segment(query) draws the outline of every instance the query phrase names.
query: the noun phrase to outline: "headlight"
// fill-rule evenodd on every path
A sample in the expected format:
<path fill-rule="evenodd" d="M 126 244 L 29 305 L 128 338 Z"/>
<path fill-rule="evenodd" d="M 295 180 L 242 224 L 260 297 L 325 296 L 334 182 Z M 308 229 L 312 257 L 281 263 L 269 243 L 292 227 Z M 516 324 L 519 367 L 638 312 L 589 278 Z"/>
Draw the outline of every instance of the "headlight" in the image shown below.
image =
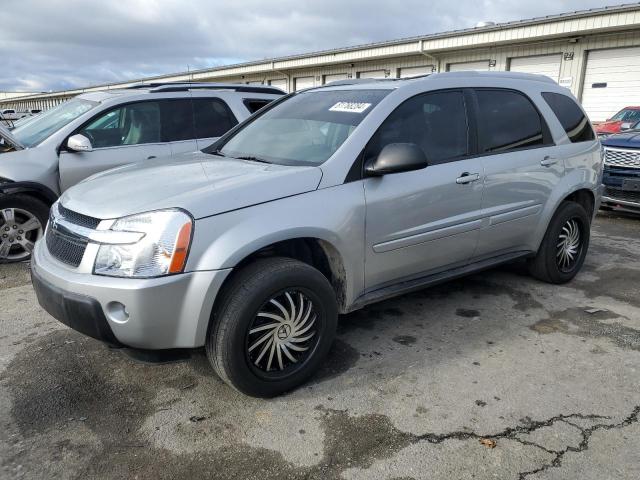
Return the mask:
<path fill-rule="evenodd" d="M 186 213 L 179 210 L 166 210 L 140 214 L 122 218 L 116 221 L 109 230 L 115 231 L 144 233 L 144 237 L 134 244 L 118 245 L 102 244 L 99 248 L 94 267 L 94 274 L 119 277 L 142 278 L 156 277 L 183 272 L 186 262 L 191 241 L 193 226 L 193 219 Z"/>

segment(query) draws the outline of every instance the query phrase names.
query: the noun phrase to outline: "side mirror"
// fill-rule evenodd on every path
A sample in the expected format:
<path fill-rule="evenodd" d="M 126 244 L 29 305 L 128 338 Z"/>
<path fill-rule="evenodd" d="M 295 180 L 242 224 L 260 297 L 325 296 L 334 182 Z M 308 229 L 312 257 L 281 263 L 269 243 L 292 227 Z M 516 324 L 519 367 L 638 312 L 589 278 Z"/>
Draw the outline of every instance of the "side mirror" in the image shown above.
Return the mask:
<path fill-rule="evenodd" d="M 77 134 L 68 138 L 66 147 L 71 151 L 78 152 L 90 152 L 93 150 L 92 145 L 89 139 L 83 135 Z"/>
<path fill-rule="evenodd" d="M 367 176 L 379 176 L 422 169 L 428 166 L 427 158 L 422 149 L 415 144 L 411 143 L 397 143 L 391 144 L 384 147 L 376 159 L 369 162 L 365 167 L 365 172 Z"/>
<path fill-rule="evenodd" d="M 620 126 L 621 131 L 624 131 L 632 129 L 633 125 L 631 122 L 628 122 L 621 124 L 621 128 Z"/>

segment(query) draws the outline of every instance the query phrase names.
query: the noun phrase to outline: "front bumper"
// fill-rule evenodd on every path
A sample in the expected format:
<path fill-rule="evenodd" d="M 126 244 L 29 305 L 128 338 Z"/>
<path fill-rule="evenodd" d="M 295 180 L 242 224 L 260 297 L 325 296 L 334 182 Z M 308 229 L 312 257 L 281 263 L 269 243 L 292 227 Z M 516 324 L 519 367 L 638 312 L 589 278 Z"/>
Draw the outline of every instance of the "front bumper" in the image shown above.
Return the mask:
<path fill-rule="evenodd" d="M 41 306 L 55 318 L 79 332 L 110 343 L 145 349 L 197 348 L 204 345 L 214 300 L 224 280 L 231 270 L 201 271 L 150 279 L 113 278 L 78 272 L 49 256 L 44 241 L 38 241 L 33 253 L 31 266 L 33 283 Z"/>

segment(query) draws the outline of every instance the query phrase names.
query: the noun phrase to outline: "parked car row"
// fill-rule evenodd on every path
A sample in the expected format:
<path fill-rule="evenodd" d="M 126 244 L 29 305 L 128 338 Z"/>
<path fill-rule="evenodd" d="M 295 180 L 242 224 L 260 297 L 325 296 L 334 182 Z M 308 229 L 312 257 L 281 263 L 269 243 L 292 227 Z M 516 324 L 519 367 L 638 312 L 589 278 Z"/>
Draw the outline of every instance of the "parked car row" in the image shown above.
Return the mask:
<path fill-rule="evenodd" d="M 2 216 L 0 253 L 26 258 L 32 252 L 32 280 L 41 305 L 56 318 L 80 332 L 111 344 L 144 349 L 205 348 L 212 366 L 223 380 L 245 394 L 266 397 L 281 394 L 303 383 L 323 363 L 335 335 L 338 314 L 356 310 L 365 305 L 515 259 L 526 259 L 533 276 L 549 283 L 569 282 L 582 266 L 588 248 L 591 221 L 601 202 L 602 148 L 587 117 L 568 91 L 545 77 L 513 73 L 466 73 L 400 80 L 347 80 L 286 95 L 263 87 L 159 86 L 80 96 L 7 135 L 0 163 Z M 60 195 L 51 208 L 45 232 L 47 208 Z"/>
<path fill-rule="evenodd" d="M 0 112 L 0 125 L 10 128 L 14 128 L 16 125 L 16 123 L 32 117 L 39 114 L 41 111 L 41 109 L 31 109 L 24 111 L 19 112 L 14 109 L 2 109 Z"/>
<path fill-rule="evenodd" d="M 12 130 L 1 132 L 0 156 L 0 208 L 5 218 L 0 218 L 0 229 L 4 228 L 6 237 L 0 235 L 0 260 L 18 261 L 28 259 L 37 240 L 43 236 L 50 205 L 69 187 L 98 172 L 131 163 L 165 157 L 175 157 L 204 148 L 227 131 L 273 100 L 285 94 L 281 90 L 271 87 L 206 84 L 139 85 L 128 89 L 84 94 L 45 112 Z M 18 232 L 15 236 L 9 235 L 10 228 Z"/>

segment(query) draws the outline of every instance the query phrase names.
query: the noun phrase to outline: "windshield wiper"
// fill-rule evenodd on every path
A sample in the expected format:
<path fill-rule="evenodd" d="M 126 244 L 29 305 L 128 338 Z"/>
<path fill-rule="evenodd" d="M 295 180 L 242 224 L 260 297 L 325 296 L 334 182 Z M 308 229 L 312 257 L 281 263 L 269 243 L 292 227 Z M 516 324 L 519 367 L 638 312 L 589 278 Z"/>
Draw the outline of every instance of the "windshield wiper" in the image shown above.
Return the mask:
<path fill-rule="evenodd" d="M 240 160 L 253 161 L 262 163 L 271 164 L 272 163 L 268 161 L 254 156 L 241 156 L 237 157 L 233 157 Z"/>

